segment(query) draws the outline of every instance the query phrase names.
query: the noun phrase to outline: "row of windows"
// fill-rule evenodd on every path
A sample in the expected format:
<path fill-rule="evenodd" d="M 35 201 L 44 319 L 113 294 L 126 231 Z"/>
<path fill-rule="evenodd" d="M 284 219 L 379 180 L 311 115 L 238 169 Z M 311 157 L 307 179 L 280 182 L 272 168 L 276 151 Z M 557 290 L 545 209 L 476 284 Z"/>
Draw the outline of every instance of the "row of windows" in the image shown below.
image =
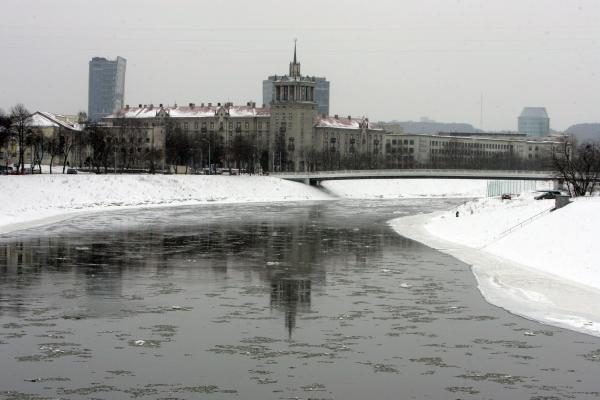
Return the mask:
<path fill-rule="evenodd" d="M 293 119 L 292 114 L 293 113 L 289 113 L 287 119 L 291 120 Z M 286 119 L 286 116 L 284 112 L 282 115 L 281 113 L 281 119 L 284 120 Z M 275 119 L 278 120 L 279 120 L 279 114 L 274 114 Z"/>
<path fill-rule="evenodd" d="M 178 121 L 174 123 L 176 128 L 182 128 L 187 131 L 193 124 L 193 129 L 206 128 L 209 126 L 213 130 L 215 126 L 215 122 L 211 121 L 208 125 L 205 121 L 200 123 L 196 121 L 192 123 L 186 122 L 182 122 Z M 257 121 L 257 129 L 269 129 L 270 124 L 269 122 Z M 158 125 L 153 122 L 151 123 L 145 122 L 139 126 L 147 128 L 154 127 Z M 250 124 L 247 120 L 244 124 L 245 129 L 247 130 L 250 128 Z M 242 123 L 240 122 L 236 122 L 236 128 L 242 128 Z M 228 126 L 230 130 L 233 129 L 233 122 L 229 122 Z M 219 122 L 220 129 L 224 129 L 224 122 Z M 116 126 L 121 125 L 117 123 Z"/>
<path fill-rule="evenodd" d="M 190 126 L 187 121 L 183 123 L 177 122 L 175 124 L 176 128 L 181 128 L 182 126 L 184 130 L 188 130 Z M 268 122 L 262 123 L 264 122 L 257 122 L 257 128 L 261 130 L 264 126 L 267 130 L 270 127 Z M 244 128 L 247 130 L 251 127 L 248 121 L 244 123 Z M 215 122 L 210 122 L 209 126 L 211 130 L 214 130 Z M 242 123 L 240 122 L 236 122 L 236 129 L 241 129 Z M 198 122 L 194 122 L 193 127 L 197 130 L 200 126 Z M 229 130 L 233 130 L 233 122 L 229 122 L 228 126 Z M 207 123 L 202 121 L 201 127 L 205 129 L 207 128 Z M 219 121 L 219 129 L 224 129 L 224 123 Z"/>
<path fill-rule="evenodd" d="M 392 146 L 397 144 L 400 145 L 404 144 L 405 145 L 414 145 L 414 140 L 410 140 L 404 139 L 405 140 L 397 139 L 399 140 L 393 139 L 391 141 Z M 390 141 L 388 138 L 387 143 L 390 143 Z"/>
<path fill-rule="evenodd" d="M 413 154 L 414 152 L 414 148 L 402 148 L 398 149 L 394 148 L 390 148 L 392 149 L 388 151 L 392 154 L 394 154 L 399 153 L 397 154 L 406 153 Z"/>
<path fill-rule="evenodd" d="M 436 146 L 455 147 L 460 147 L 482 149 L 513 149 L 513 145 L 511 144 L 483 143 L 465 142 L 447 141 L 443 141 L 433 140 L 431 142 L 431 146 L 436 147 Z"/>
<path fill-rule="evenodd" d="M 430 153 L 432 154 L 451 155 L 455 156 L 457 155 L 462 156 L 467 155 L 465 156 L 482 155 L 494 155 L 505 156 L 511 153 L 504 152 L 503 153 L 491 151 L 481 150 L 473 150 L 441 149 L 430 149 Z"/>
<path fill-rule="evenodd" d="M 118 143 L 125 143 L 126 141 L 126 139 L 122 137 L 120 138 L 111 137 L 107 137 L 107 141 L 110 142 L 114 140 L 115 141 Z M 144 139 L 145 138 L 139 137 L 138 138 L 137 143 L 143 143 Z M 129 139 L 129 143 L 133 143 L 135 142 L 135 138 L 134 137 L 130 137 Z M 150 142 L 150 138 L 146 136 L 145 140 L 146 144 Z"/>

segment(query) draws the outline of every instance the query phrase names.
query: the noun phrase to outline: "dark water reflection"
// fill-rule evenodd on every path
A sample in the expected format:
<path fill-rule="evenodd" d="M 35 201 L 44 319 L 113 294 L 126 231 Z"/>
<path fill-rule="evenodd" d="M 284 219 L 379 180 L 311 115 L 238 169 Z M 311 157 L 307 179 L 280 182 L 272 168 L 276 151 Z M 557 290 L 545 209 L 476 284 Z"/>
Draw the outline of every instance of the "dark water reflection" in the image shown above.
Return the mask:
<path fill-rule="evenodd" d="M 137 398 L 344 399 L 453 398 L 470 399 L 489 398 L 550 399 L 599 397 L 600 340 L 525 320 L 483 302 L 467 265 L 394 234 L 384 222 L 396 216 L 450 207 L 454 202 L 441 200 L 398 201 L 346 201 L 310 204 L 238 205 L 133 211 L 81 217 L 50 227 L 0 237 L 0 398 L 14 399 L 41 398 Z"/>

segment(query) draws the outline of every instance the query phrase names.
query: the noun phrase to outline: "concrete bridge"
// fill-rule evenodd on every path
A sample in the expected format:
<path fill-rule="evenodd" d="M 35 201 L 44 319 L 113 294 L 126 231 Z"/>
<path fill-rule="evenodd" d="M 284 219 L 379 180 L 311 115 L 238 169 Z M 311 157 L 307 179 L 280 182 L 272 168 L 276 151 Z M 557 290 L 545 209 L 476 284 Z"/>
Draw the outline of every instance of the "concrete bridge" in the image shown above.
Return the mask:
<path fill-rule="evenodd" d="M 497 180 L 527 180 L 534 181 L 553 180 L 558 181 L 556 174 L 552 171 L 530 171 L 508 170 L 463 170 L 441 169 L 386 169 L 382 170 L 350 170 L 328 171 L 306 172 L 287 172 L 273 173 L 270 175 L 283 179 L 309 184 L 314 186 L 319 185 L 321 181 L 328 180 L 382 179 L 474 179 Z"/>

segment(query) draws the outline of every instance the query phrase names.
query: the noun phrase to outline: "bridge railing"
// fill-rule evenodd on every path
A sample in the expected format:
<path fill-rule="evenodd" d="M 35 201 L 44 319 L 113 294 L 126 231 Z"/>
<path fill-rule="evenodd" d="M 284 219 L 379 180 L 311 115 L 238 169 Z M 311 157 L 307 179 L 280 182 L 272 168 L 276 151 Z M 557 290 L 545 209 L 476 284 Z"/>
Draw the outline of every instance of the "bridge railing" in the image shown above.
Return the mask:
<path fill-rule="evenodd" d="M 492 176 L 538 176 L 542 179 L 553 179 L 556 174 L 552 171 L 513 170 L 488 170 L 466 169 L 375 169 L 371 170 L 344 170 L 322 171 L 298 172 L 274 172 L 269 175 L 281 177 L 283 176 L 302 177 L 313 177 L 339 175 L 433 175 L 437 174 L 444 175 L 450 175 L 455 174 L 469 176 L 479 176 L 483 175 Z"/>

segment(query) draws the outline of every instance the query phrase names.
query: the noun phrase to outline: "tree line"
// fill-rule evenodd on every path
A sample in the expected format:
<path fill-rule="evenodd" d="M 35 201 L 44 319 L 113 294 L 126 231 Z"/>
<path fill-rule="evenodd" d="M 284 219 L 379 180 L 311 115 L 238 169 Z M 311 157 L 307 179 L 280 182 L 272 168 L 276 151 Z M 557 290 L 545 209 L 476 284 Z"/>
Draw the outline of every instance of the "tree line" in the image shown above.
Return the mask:
<path fill-rule="evenodd" d="M 0 147 L 6 148 L 6 163 L 11 155 L 9 151 L 11 142 L 15 143 L 17 160 L 14 164 L 18 173 L 24 174 L 26 161 L 30 162 L 31 173 L 37 167 L 40 172 L 43 160 L 49 160 L 50 173 L 56 159 L 62 166 L 63 174 L 69 165 L 69 159 L 73 151 L 82 139 L 78 135 L 70 134 L 66 128 L 58 126 L 58 135 L 45 136 L 43 130 L 31 124 L 31 113 L 23 104 L 17 104 L 7 113 L 0 109 Z M 31 156 L 29 160 L 25 160 L 25 153 L 29 148 Z"/>

